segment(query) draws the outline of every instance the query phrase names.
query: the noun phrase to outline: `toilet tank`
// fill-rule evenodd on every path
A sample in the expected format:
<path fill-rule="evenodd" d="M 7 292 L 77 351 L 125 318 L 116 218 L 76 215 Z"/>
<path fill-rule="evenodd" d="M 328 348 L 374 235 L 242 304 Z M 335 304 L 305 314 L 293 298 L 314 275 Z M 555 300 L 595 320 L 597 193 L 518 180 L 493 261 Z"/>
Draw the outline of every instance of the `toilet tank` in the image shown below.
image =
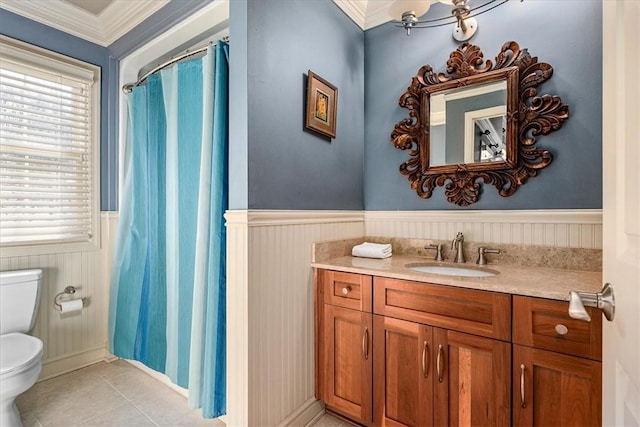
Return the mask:
<path fill-rule="evenodd" d="M 34 326 L 40 299 L 40 292 L 42 277 L 42 270 L 38 269 L 25 270 L 7 271 L 0 272 L 0 334 L 4 334 L 12 332 L 21 332 L 25 333 L 31 330 Z"/>

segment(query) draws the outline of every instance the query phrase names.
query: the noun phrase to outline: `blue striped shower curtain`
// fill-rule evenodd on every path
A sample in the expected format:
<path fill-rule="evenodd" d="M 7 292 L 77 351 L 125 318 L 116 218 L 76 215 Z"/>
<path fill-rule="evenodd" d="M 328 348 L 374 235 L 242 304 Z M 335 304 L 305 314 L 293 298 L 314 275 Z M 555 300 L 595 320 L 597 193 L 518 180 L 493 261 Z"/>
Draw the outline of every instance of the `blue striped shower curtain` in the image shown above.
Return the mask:
<path fill-rule="evenodd" d="M 227 207 L 228 191 L 227 167 L 228 145 L 228 45 L 219 41 L 201 58 L 177 64 L 149 77 L 146 85 L 135 87 L 128 97 L 129 119 L 124 158 L 124 182 L 110 291 L 109 326 L 110 350 L 115 356 L 137 360 L 155 370 L 166 374 L 171 380 L 189 391 L 189 405 L 193 408 L 202 407 L 203 417 L 212 418 L 225 413 L 226 387 L 225 238 L 224 213 Z"/>

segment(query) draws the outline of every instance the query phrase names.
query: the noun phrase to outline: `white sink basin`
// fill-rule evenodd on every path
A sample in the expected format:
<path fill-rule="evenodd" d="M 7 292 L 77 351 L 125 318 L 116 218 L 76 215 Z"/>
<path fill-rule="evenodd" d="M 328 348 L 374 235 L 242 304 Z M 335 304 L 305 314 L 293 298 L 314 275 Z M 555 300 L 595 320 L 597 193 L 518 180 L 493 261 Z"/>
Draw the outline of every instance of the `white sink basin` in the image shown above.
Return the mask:
<path fill-rule="evenodd" d="M 474 277 L 488 277 L 495 276 L 499 273 L 489 270 L 474 268 L 439 265 L 406 265 L 410 269 L 419 272 L 434 274 L 453 276 Z"/>

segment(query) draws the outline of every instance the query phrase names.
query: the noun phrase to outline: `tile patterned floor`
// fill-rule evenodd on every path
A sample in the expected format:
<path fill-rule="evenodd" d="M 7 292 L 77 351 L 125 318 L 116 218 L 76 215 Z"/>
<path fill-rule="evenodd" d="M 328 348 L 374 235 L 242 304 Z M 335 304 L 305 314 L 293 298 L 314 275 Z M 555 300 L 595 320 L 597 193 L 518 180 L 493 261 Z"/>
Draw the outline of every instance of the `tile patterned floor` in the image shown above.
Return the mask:
<path fill-rule="evenodd" d="M 313 423 L 312 427 L 357 427 L 357 424 L 354 424 L 344 419 L 329 412 L 326 412 L 314 425 Z"/>
<path fill-rule="evenodd" d="M 185 398 L 170 388 L 125 361 L 119 360 L 109 363 L 102 362 L 76 371 L 38 383 L 16 400 L 25 427 L 146 427 L 159 426 L 225 427 L 225 423 L 219 420 L 203 419 L 199 410 L 189 409 Z M 330 413 L 325 413 L 312 427 L 354 427 L 358 426 Z"/>
<path fill-rule="evenodd" d="M 102 426 L 119 427 L 174 426 L 198 426 L 225 427 L 221 420 L 207 420 L 202 418 L 200 410 L 189 409 L 185 398 L 170 388 L 126 362 L 119 360 L 111 363 L 104 362 L 38 383 L 28 391 L 18 397 L 17 402 L 25 427 L 93 427 Z"/>

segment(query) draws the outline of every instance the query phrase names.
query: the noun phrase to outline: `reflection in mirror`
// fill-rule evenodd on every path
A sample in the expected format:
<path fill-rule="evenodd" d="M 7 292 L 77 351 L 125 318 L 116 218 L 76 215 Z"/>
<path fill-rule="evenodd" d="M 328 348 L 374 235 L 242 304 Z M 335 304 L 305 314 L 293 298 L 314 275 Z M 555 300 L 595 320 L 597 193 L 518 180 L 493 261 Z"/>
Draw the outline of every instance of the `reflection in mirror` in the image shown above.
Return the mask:
<path fill-rule="evenodd" d="M 505 135 L 506 131 L 505 116 L 503 112 L 502 114 L 496 117 L 477 119 L 473 121 L 473 138 L 468 143 L 465 139 L 465 163 L 484 162 L 491 162 L 504 161 L 506 154 Z"/>
<path fill-rule="evenodd" d="M 506 157 L 506 117 L 507 89 L 506 78 L 501 81 L 461 88 L 455 88 L 430 94 L 430 157 L 429 166 L 504 161 Z"/>

